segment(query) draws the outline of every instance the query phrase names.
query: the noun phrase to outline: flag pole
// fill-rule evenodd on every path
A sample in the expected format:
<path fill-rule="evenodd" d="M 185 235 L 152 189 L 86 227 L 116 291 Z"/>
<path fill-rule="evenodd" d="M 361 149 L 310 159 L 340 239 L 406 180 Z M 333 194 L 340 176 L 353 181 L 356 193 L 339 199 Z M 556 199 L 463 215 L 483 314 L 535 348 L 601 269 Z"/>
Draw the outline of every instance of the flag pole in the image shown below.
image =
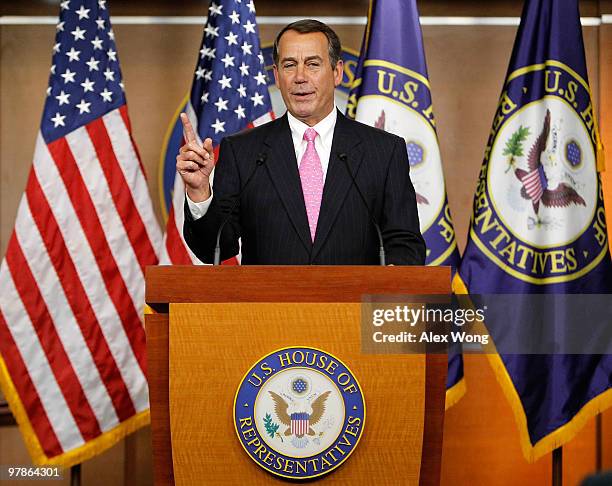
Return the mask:
<path fill-rule="evenodd" d="M 562 446 L 561 446 L 554 449 L 552 455 L 552 486 L 562 486 Z"/>
<path fill-rule="evenodd" d="M 79 463 L 80 464 L 73 465 L 70 469 L 70 486 L 81 486 L 81 464 Z"/>
<path fill-rule="evenodd" d="M 80 464 L 73 465 L 70 469 L 70 486 L 81 486 L 81 464 L 79 463 Z"/>

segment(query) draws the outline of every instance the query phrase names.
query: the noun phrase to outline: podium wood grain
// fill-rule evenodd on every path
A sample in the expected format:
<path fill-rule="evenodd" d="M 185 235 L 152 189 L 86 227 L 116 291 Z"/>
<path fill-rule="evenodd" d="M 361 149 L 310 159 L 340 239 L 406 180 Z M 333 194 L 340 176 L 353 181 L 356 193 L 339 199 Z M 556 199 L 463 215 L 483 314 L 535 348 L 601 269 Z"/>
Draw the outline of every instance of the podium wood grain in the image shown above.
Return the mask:
<path fill-rule="evenodd" d="M 391 267 L 369 266 L 252 266 L 248 267 L 232 266 L 203 267 L 183 266 L 158 266 L 146 268 L 146 301 L 148 305 L 161 311 L 167 311 L 166 305 L 170 302 L 182 303 L 229 302 L 360 302 L 365 288 L 371 294 L 445 294 L 450 292 L 450 267 L 411 267 L 399 266 Z M 287 285 L 279 289 L 277 278 L 280 274 Z"/>
<path fill-rule="evenodd" d="M 353 485 L 366 478 L 372 483 L 417 485 L 419 481 L 425 405 L 425 355 L 399 355 L 393 356 L 361 355 L 361 310 L 359 304 L 279 304 L 241 303 L 237 304 L 170 304 L 170 413 L 175 481 L 177 485 L 210 484 L 271 484 L 281 481 L 256 465 L 242 448 L 236 436 L 232 416 L 235 393 L 244 374 L 259 358 L 277 349 L 292 346 L 315 346 L 334 355 L 348 365 L 361 385 L 366 401 L 366 418 L 362 438 L 355 451 L 338 469 L 325 476 L 326 484 Z"/>
<path fill-rule="evenodd" d="M 153 456 L 153 477 L 156 485 L 174 485 L 172 462 L 172 447 L 170 433 L 169 406 L 169 391 L 168 387 L 169 365 L 168 353 L 169 341 L 169 314 L 145 314 L 145 324 L 148 354 L 147 358 L 151 421 L 151 432 Z"/>

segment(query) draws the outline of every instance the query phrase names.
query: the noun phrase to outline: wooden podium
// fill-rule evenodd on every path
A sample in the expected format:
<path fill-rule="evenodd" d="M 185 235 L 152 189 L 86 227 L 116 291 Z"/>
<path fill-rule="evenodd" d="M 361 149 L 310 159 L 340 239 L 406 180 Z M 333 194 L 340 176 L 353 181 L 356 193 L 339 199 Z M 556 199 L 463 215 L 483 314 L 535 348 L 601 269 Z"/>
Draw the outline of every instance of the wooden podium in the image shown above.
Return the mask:
<path fill-rule="evenodd" d="M 155 485 L 234 484 L 270 484 L 284 481 L 256 465 L 243 449 L 236 435 L 233 422 L 233 402 L 237 388 L 246 371 L 261 357 L 275 350 L 291 346 L 307 346 L 321 349 L 336 356 L 348 365 L 359 381 L 366 401 L 367 415 L 362 438 L 356 449 L 343 465 L 320 480 L 332 484 L 382 484 L 437 485 L 440 477 L 447 359 L 446 355 L 367 355 L 361 353 L 361 304 L 363 296 L 369 294 L 450 294 L 450 269 L 446 267 L 286 266 L 166 266 L 159 266 L 146 269 L 146 301 L 150 308 L 145 320 L 146 327 Z"/>

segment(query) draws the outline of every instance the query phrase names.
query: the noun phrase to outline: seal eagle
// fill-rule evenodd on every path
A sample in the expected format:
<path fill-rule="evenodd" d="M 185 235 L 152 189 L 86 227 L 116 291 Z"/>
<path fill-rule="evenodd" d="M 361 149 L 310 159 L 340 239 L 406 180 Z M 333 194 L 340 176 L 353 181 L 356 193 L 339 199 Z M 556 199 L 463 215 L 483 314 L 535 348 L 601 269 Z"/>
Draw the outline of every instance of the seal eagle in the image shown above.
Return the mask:
<path fill-rule="evenodd" d="M 524 199 L 531 200 L 534 211 L 539 220 L 538 210 L 539 212 L 540 202 L 547 207 L 566 207 L 572 204 L 587 206 L 584 200 L 572 187 L 561 181 L 556 188 L 552 190 L 548 188 L 548 180 L 543 166 L 540 160 L 542 154 L 546 148 L 548 138 L 550 130 L 550 110 L 547 109 L 541 133 L 539 135 L 529 151 L 527 163 L 528 165 L 528 170 L 524 170 L 519 168 L 515 169 L 515 175 L 522 182 L 521 195 Z"/>
<path fill-rule="evenodd" d="M 288 426 L 283 435 L 288 436 L 292 435 L 291 426 L 291 417 L 288 412 L 289 404 L 279 395 L 272 391 L 268 391 L 274 402 L 274 410 L 276 415 L 281 423 Z M 312 404 L 312 412 L 308 417 L 309 426 L 308 427 L 307 435 L 312 436 L 316 434 L 310 425 L 314 425 L 320 421 L 325 411 L 325 407 L 326 401 L 330 394 L 330 391 L 326 391 L 316 398 Z M 306 434 L 295 434 L 299 438 L 303 437 Z"/>

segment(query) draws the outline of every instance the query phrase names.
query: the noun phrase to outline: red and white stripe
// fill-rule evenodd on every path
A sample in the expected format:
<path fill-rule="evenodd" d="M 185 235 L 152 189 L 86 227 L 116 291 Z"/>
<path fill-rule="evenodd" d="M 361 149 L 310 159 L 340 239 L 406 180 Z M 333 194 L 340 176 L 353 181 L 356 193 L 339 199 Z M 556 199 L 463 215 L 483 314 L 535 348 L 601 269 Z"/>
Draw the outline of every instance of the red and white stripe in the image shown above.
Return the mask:
<path fill-rule="evenodd" d="M 308 432 L 309 428 L 309 419 L 305 419 L 299 418 L 301 419 L 291 419 L 291 433 L 299 437 L 304 435 Z"/>
<path fill-rule="evenodd" d="M 203 264 L 188 247 L 183 237 L 185 187 L 182 179 L 178 173 L 175 173 L 175 177 L 173 191 L 172 206 L 169 212 L 160 260 L 160 264 L 166 265 L 171 264 L 183 265 L 190 264 Z M 198 121 L 194 109 L 189 101 L 185 108 L 185 112 L 189 118 L 198 139 L 198 143 L 203 143 L 198 134 Z M 255 120 L 247 126 L 252 128 L 268 122 L 274 119 L 274 114 L 270 112 L 265 115 Z M 223 262 L 225 263 L 238 263 L 240 259 L 239 254 L 234 261 Z M 212 187 L 214 177 L 214 169 L 210 179 Z M 218 154 L 218 147 L 215 147 L 215 153 Z"/>
<path fill-rule="evenodd" d="M 524 185 L 526 191 L 533 203 L 539 202 L 542 196 L 544 191 L 542 183 L 540 179 L 540 173 L 537 169 L 528 173 L 523 177 L 522 181 Z"/>
<path fill-rule="evenodd" d="M 143 318 L 144 296 L 144 266 L 157 264 L 161 234 L 152 206 L 143 169 L 132 141 L 125 107 L 121 107 L 49 144 L 38 135 L 33 166 L 18 212 L 14 231 L 0 269 L 0 352 L 25 412 L 45 455 L 49 458 L 74 450 L 148 408 L 148 395 Z"/>

